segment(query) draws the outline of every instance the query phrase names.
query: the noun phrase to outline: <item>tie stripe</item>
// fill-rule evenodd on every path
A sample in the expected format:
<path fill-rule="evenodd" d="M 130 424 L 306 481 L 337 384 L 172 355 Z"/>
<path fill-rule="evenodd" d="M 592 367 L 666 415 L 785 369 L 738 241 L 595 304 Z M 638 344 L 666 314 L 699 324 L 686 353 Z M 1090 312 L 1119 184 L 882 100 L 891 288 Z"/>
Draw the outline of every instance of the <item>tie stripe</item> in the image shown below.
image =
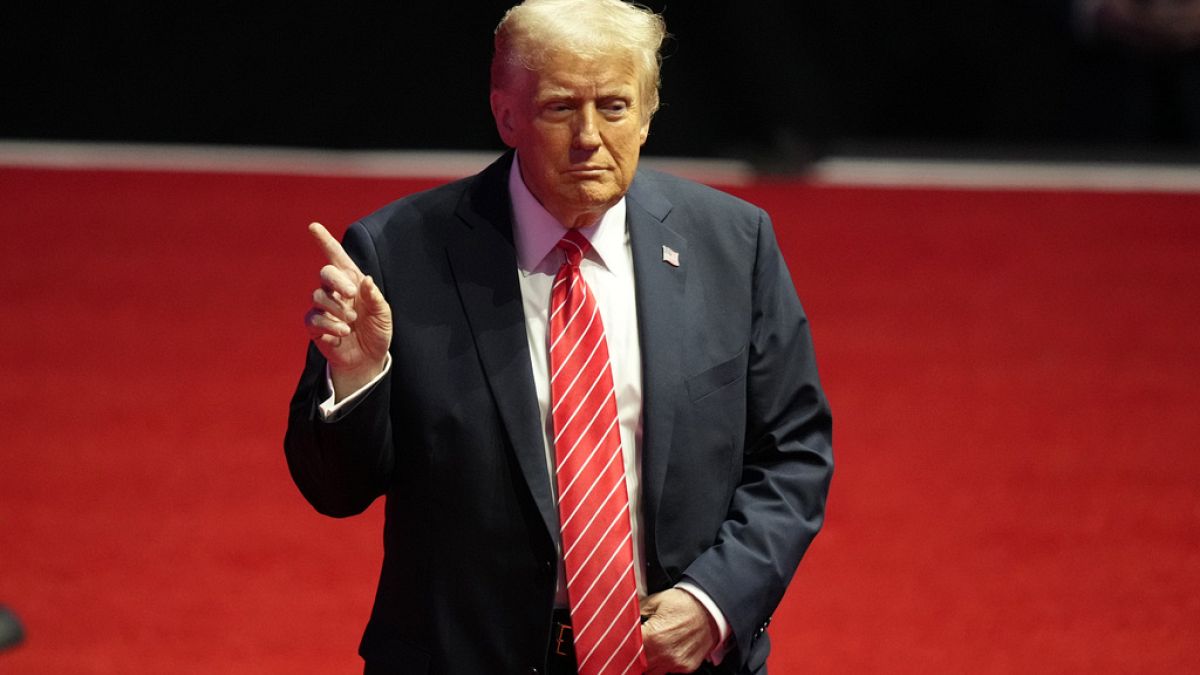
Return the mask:
<path fill-rule="evenodd" d="M 632 552 L 632 537 L 614 385 L 602 319 L 594 297 L 580 273 L 579 264 L 591 245 L 577 230 L 572 230 L 557 244 L 566 257 L 551 289 L 550 333 L 551 408 L 563 549 L 579 675 L 617 675 L 645 670 Z"/>
<path fill-rule="evenodd" d="M 588 457 L 584 461 L 584 463 L 589 463 L 602 448 L 605 439 L 601 439 L 592 450 Z M 569 493 L 578 480 L 582 473 L 577 473 L 571 480 L 562 490 L 562 494 Z M 580 501 L 586 501 L 587 497 L 603 475 L 602 473 L 598 473 L 586 492 Z M 615 422 L 610 422 L 610 429 L 615 426 Z M 624 484 L 621 480 L 617 485 Z M 564 463 L 569 460 L 564 459 Z"/>
<path fill-rule="evenodd" d="M 583 374 L 585 370 L 581 369 L 575 375 L 575 376 L 563 389 L 564 396 L 570 392 Z M 596 342 L 587 356 L 586 360 L 584 362 L 585 367 L 590 364 L 598 351 L 601 343 L 600 342 Z M 557 381 L 557 372 L 553 379 Z"/>
<path fill-rule="evenodd" d="M 597 586 L 601 579 L 601 577 L 596 577 L 587 588 L 580 593 L 578 597 L 578 602 L 582 602 L 586 600 Z M 605 561 L 606 566 L 611 563 L 611 559 L 617 555 L 620 551 L 619 547 L 613 549 L 614 550 L 609 560 Z"/>

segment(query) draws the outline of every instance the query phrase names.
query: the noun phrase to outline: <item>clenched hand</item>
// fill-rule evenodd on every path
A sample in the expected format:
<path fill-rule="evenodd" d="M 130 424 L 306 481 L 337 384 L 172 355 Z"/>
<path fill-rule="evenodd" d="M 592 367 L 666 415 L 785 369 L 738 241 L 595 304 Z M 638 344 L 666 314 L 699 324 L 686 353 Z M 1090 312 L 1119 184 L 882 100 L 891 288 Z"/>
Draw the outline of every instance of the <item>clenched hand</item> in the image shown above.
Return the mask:
<path fill-rule="evenodd" d="M 648 664 L 646 675 L 661 675 L 667 673 L 690 673 L 698 669 L 708 655 L 717 644 L 719 637 L 718 629 L 713 618 L 694 596 L 686 591 L 674 588 L 646 597 L 641 604 L 641 613 L 646 619 L 642 626 L 644 648 Z"/>

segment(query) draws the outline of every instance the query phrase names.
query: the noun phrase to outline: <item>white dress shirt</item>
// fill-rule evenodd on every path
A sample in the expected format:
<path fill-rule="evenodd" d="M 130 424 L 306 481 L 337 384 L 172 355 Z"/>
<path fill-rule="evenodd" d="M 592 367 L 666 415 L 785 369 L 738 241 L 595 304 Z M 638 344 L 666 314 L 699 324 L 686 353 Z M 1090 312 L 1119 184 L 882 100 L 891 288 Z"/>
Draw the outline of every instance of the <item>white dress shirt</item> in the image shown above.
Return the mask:
<path fill-rule="evenodd" d="M 631 519 L 634 567 L 639 597 L 646 597 L 640 501 L 642 409 L 641 355 L 638 339 L 632 257 L 625 220 L 625 202 L 623 198 L 605 213 L 597 224 L 579 230 L 592 245 L 580 264 L 580 272 L 597 303 L 608 347 L 617 403 L 619 430 Z M 550 483 L 557 499 L 549 369 L 548 317 L 553 281 L 566 257 L 556 246 L 567 231 L 533 196 L 520 177 L 518 162 L 514 160 L 509 180 L 515 226 L 514 236 L 527 335 L 540 414 Z M 557 603 L 568 606 L 563 573 L 560 567 Z"/>
<path fill-rule="evenodd" d="M 592 244 L 579 269 L 597 302 L 609 351 L 617 402 L 619 428 L 630 509 L 635 577 L 639 598 L 647 596 L 641 500 L 642 404 L 642 369 L 636 309 L 634 269 L 626 217 L 626 201 L 624 197 L 603 215 L 597 224 L 579 230 Z M 533 196 L 520 176 L 519 157 L 513 160 L 508 183 L 513 212 L 514 236 L 527 337 L 540 415 L 547 469 L 557 502 L 549 372 L 548 318 L 552 283 L 565 258 L 555 246 L 568 231 Z M 730 630 L 726 618 L 706 592 L 685 580 L 675 586 L 693 595 L 713 617 L 720 631 L 719 644 L 709 656 L 717 664 L 722 659 Z M 331 421 L 343 415 L 390 370 L 390 354 L 379 377 L 337 403 L 332 395 L 318 406 L 323 420 Z M 561 551 L 556 603 L 564 608 L 568 605 Z"/>

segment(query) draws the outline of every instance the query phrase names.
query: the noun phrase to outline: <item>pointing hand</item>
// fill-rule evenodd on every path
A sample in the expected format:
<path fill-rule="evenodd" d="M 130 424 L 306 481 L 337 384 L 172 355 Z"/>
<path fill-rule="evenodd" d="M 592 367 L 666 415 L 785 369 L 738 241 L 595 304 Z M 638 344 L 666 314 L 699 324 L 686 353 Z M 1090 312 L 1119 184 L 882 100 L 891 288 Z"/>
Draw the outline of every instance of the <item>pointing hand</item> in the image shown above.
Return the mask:
<path fill-rule="evenodd" d="M 305 314 L 304 321 L 309 336 L 328 362 L 337 400 L 352 393 L 363 386 L 382 371 L 392 336 L 392 316 L 390 307 L 371 277 L 365 276 L 336 239 L 319 223 L 313 222 L 308 229 L 322 250 L 328 262 L 320 271 L 320 287 L 313 291 L 312 306 Z"/>

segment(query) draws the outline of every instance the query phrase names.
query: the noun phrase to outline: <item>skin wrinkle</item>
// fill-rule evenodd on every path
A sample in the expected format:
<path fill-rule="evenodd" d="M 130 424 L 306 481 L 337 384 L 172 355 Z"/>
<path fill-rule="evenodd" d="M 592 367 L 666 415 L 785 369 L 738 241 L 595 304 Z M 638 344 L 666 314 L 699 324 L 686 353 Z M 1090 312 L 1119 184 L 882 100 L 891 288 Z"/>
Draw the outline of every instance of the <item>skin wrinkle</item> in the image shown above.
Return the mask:
<path fill-rule="evenodd" d="M 493 91 L 491 101 L 498 128 L 505 143 L 517 149 L 521 177 L 537 200 L 563 225 L 571 229 L 592 225 L 624 195 L 637 169 L 641 147 L 649 133 L 649 116 L 643 112 L 634 58 L 595 60 L 568 53 L 553 53 L 539 72 L 528 71 L 509 87 Z"/>

